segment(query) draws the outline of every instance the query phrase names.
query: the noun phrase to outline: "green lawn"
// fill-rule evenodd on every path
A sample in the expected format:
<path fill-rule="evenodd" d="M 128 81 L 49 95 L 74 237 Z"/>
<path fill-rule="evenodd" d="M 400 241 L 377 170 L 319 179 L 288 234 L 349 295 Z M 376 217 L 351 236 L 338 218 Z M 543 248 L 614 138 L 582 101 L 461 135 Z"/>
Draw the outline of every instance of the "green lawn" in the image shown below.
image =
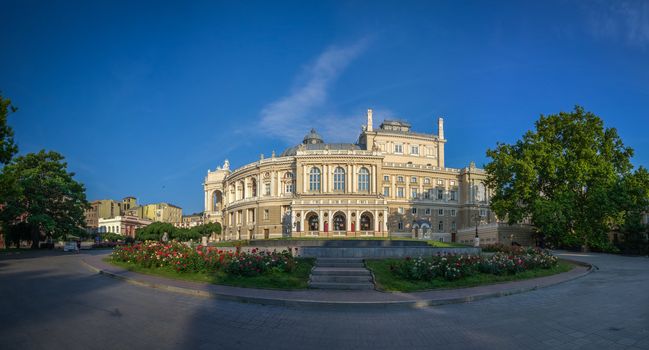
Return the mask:
<path fill-rule="evenodd" d="M 134 272 L 174 279 L 241 287 L 273 289 L 306 289 L 308 286 L 308 281 L 311 269 L 314 265 L 315 259 L 311 258 L 296 258 L 297 265 L 296 270 L 290 273 L 282 272 L 273 272 L 263 275 L 250 277 L 236 276 L 231 276 L 222 271 L 218 271 L 215 273 L 200 273 L 178 272 L 170 268 L 147 268 L 136 265 L 123 262 L 116 262 L 108 258 L 103 261 L 128 270 Z"/>
<path fill-rule="evenodd" d="M 513 275 L 500 275 L 478 274 L 454 281 L 447 281 L 443 279 L 436 279 L 429 281 L 415 281 L 404 279 L 393 274 L 390 270 L 390 264 L 398 261 L 398 259 L 385 259 L 381 260 L 366 260 L 366 265 L 374 273 L 376 285 L 379 289 L 390 291 L 413 292 L 435 289 L 445 289 L 471 287 L 488 284 L 528 279 L 547 276 L 559 273 L 570 271 L 576 265 L 560 260 L 557 266 L 551 269 L 539 269 L 527 271 Z"/>

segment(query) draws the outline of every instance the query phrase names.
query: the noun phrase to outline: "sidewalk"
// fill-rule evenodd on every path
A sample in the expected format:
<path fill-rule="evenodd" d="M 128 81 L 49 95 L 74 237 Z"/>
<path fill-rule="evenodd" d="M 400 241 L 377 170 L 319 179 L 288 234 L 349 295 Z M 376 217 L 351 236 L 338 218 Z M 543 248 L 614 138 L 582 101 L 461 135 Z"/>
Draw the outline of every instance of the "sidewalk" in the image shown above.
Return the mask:
<path fill-rule="evenodd" d="M 574 261 L 578 266 L 568 272 L 540 278 L 467 288 L 406 293 L 400 292 L 382 292 L 374 290 L 352 291 L 322 290 L 297 290 L 293 291 L 244 288 L 184 281 L 136 273 L 105 263 L 102 259 L 109 253 L 83 257 L 82 261 L 93 271 L 137 285 L 165 290 L 173 292 L 200 296 L 223 300 L 303 308 L 327 308 L 338 309 L 361 308 L 419 308 L 438 305 L 469 302 L 486 298 L 510 295 L 546 287 L 578 278 L 590 273 L 592 268 L 588 265 Z"/>

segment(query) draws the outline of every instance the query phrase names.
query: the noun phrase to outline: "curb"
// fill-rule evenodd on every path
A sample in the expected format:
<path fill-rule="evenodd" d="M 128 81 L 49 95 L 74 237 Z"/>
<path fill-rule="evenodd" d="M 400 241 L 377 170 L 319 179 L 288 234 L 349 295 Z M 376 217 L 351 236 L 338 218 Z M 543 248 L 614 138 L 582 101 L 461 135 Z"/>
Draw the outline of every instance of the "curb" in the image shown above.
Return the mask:
<path fill-rule="evenodd" d="M 212 299 L 266 305 L 290 307 L 290 308 L 311 309 L 349 310 L 364 309 L 417 309 L 450 304 L 468 303 L 485 299 L 513 295 L 553 286 L 586 276 L 593 271 L 593 266 L 585 262 L 562 258 L 562 260 L 587 268 L 583 273 L 558 281 L 539 286 L 524 287 L 501 291 L 454 298 L 407 300 L 358 302 L 354 301 L 329 301 L 298 299 L 266 298 L 235 295 L 175 286 L 138 280 L 134 278 L 103 270 L 94 266 L 82 259 L 81 262 L 93 272 L 136 285 L 182 294 L 203 297 Z"/>

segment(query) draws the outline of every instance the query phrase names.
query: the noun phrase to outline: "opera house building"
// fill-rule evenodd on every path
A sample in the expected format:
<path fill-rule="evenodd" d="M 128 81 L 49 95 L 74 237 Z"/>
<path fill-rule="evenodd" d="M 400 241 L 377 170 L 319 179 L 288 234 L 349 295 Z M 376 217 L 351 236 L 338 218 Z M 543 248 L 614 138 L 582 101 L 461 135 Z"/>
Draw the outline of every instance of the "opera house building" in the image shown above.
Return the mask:
<path fill-rule="evenodd" d="M 463 168 L 446 167 L 444 153 L 447 141 L 444 136 L 443 118 L 437 119 L 437 134 L 411 131 L 411 124 L 404 121 L 385 120 L 375 129 L 372 120 L 372 109 L 367 112 L 367 124 L 363 127 L 356 143 L 328 143 L 313 129 L 305 135 L 302 143 L 284 150 L 281 154 L 261 159 L 236 169 L 230 169 L 228 160 L 214 171 L 208 170 L 204 183 L 204 214 L 206 221 L 222 223 L 222 239 L 264 239 L 286 237 L 309 237 L 332 238 L 357 237 L 407 237 L 448 242 L 472 243 L 478 227 L 482 244 L 515 241 L 526 244 L 530 237 L 530 228 L 523 225 L 513 227 L 499 223 L 489 209 L 489 190 L 484 186 L 485 172 L 472 164 Z"/>

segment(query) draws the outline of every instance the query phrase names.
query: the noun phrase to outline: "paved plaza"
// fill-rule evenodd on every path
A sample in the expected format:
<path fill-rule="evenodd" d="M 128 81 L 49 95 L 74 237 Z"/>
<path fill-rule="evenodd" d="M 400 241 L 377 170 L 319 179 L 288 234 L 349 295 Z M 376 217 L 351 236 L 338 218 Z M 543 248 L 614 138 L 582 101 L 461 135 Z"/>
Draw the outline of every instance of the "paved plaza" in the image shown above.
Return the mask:
<path fill-rule="evenodd" d="M 393 349 L 398 348 L 421 349 L 522 349 L 649 349 L 649 259 L 598 254 L 568 254 L 563 256 L 593 263 L 599 269 L 583 277 L 554 286 L 516 295 L 481 300 L 470 303 L 445 305 L 413 310 L 360 309 L 342 310 L 299 309 L 232 302 L 178 294 L 129 284 L 94 273 L 80 261 L 87 253 L 76 255 L 45 252 L 28 252 L 0 258 L 0 339 L 3 349 L 125 349 L 141 348 L 160 349 L 176 348 L 199 349 L 225 348 L 304 349 Z"/>

